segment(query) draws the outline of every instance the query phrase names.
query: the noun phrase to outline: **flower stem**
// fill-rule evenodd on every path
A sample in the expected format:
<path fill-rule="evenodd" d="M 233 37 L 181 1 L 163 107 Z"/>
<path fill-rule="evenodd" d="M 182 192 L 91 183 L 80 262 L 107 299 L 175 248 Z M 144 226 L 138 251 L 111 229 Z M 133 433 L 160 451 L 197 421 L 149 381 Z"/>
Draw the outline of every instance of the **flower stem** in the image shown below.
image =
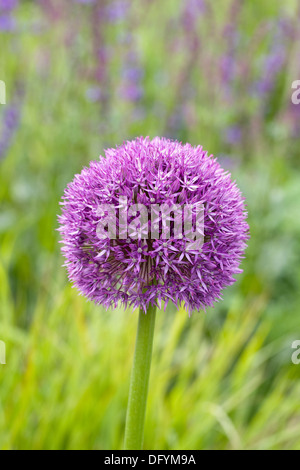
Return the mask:
<path fill-rule="evenodd" d="M 150 305 L 146 314 L 141 308 L 140 310 L 133 365 L 131 376 L 127 414 L 125 432 L 125 442 L 124 444 L 125 450 L 142 450 L 143 443 L 144 427 L 148 390 L 150 372 L 155 321 L 156 311 L 156 307 Z"/>

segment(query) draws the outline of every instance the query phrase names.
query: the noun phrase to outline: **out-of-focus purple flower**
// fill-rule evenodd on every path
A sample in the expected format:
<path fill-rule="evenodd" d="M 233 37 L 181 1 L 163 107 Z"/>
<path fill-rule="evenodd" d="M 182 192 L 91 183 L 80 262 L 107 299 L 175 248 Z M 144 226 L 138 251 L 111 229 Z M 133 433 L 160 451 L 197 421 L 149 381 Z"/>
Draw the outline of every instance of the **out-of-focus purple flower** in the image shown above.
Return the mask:
<path fill-rule="evenodd" d="M 251 88 L 252 93 L 259 97 L 270 94 L 274 89 L 278 76 L 283 69 L 285 62 L 286 64 L 288 45 L 293 36 L 291 28 L 289 28 L 289 34 L 287 34 L 288 23 L 280 19 L 273 24 L 274 33 L 271 39 L 271 45 L 268 53 L 262 58 L 261 65 L 261 71 L 259 79 L 255 81 Z"/>
<path fill-rule="evenodd" d="M 133 37 L 131 33 L 127 31 L 126 32 L 122 31 L 119 32 L 117 39 L 119 44 L 121 44 L 127 46 L 133 43 Z"/>
<path fill-rule="evenodd" d="M 102 96 L 102 91 L 100 87 L 94 86 L 96 87 L 90 87 L 86 92 L 86 97 L 88 101 L 92 102 L 96 102 L 101 100 Z"/>
<path fill-rule="evenodd" d="M 217 156 L 218 160 L 218 161 L 223 168 L 227 171 L 232 171 L 237 169 L 240 165 L 240 161 L 238 158 L 234 158 L 231 156 L 227 154 L 221 154 Z"/>
<path fill-rule="evenodd" d="M 14 9 L 18 6 L 18 0 L 0 0 L 0 11 L 10 11 Z"/>
<path fill-rule="evenodd" d="M 73 0 L 76 2 L 74 3 L 85 4 L 95 4 L 96 2 L 96 0 Z"/>
<path fill-rule="evenodd" d="M 136 102 L 140 100 L 143 96 L 144 91 L 142 87 L 132 83 L 127 83 L 129 84 L 123 84 L 120 88 L 119 90 L 120 94 L 125 101 Z"/>
<path fill-rule="evenodd" d="M 7 106 L 5 109 L 3 119 L 1 124 L 0 143 L 0 161 L 5 157 L 8 150 L 12 142 L 14 136 L 19 126 L 20 118 L 20 104 L 14 104 L 16 105 Z"/>
<path fill-rule="evenodd" d="M 286 53 L 285 49 L 282 45 L 278 45 L 269 55 L 265 56 L 263 64 L 263 70 L 262 77 L 258 80 L 256 82 L 254 90 L 259 96 L 261 96 L 271 92 L 273 89 L 279 72 L 281 71 L 286 59 Z"/>
<path fill-rule="evenodd" d="M 290 130 L 290 137 L 294 139 L 300 139 L 300 104 L 295 104 L 291 102 L 290 102 L 284 116 L 284 120 L 287 126 Z"/>
<path fill-rule="evenodd" d="M 119 90 L 121 97 L 125 100 L 134 102 L 138 101 L 142 98 L 144 94 L 144 90 L 142 84 L 142 80 L 144 75 L 144 71 L 138 63 L 138 59 L 135 54 L 130 52 L 127 56 L 126 62 L 121 72 L 121 82 Z"/>
<path fill-rule="evenodd" d="M 225 51 L 220 59 L 220 66 L 221 86 L 225 97 L 228 99 L 232 98 L 233 86 L 233 81 L 237 78 L 239 61 L 238 58 L 238 46 L 240 39 L 240 33 L 238 27 L 238 21 L 241 8 L 241 4 L 240 0 L 233 0 L 230 6 L 225 26 L 223 30 L 222 39 L 225 44 Z"/>
<path fill-rule="evenodd" d="M 7 14 L 8 15 L 0 15 L 0 31 L 9 32 L 14 31 L 16 27 L 16 22 L 14 18 Z"/>
<path fill-rule="evenodd" d="M 180 132 L 185 126 L 183 111 L 181 106 L 177 106 L 170 116 L 168 122 L 168 128 L 167 135 L 172 138 Z"/>
<path fill-rule="evenodd" d="M 118 0 L 116 1 L 110 2 L 106 9 L 107 19 L 112 23 L 116 23 L 122 21 L 127 16 L 130 6 L 129 2 L 125 0 Z"/>
<path fill-rule="evenodd" d="M 131 81 L 137 82 L 142 79 L 144 75 L 144 71 L 139 67 L 131 66 L 133 67 L 125 67 L 122 71 L 122 78 L 126 80 Z"/>
<path fill-rule="evenodd" d="M 292 19 L 288 17 L 282 12 L 278 20 L 278 30 L 281 36 L 285 37 L 287 39 L 291 40 L 295 40 L 295 32 L 296 34 L 295 24 Z"/>
<path fill-rule="evenodd" d="M 226 43 L 226 52 L 221 56 L 220 65 L 221 70 L 222 86 L 224 89 L 226 94 L 229 95 L 231 91 L 231 86 L 233 82 L 237 75 L 238 66 L 237 51 L 237 47 L 239 40 L 239 33 L 236 28 L 236 24 L 234 22 L 230 22 L 230 23 L 226 25 L 223 32 L 224 40 Z M 233 12 L 236 13 L 232 16 L 236 17 L 238 12 Z"/>
<path fill-rule="evenodd" d="M 205 13 L 206 9 L 206 4 L 205 0 L 186 0 L 184 3 L 184 9 L 182 18 L 184 27 L 189 30 L 189 29 L 194 28 L 195 24 L 195 20 L 201 15 Z"/>
<path fill-rule="evenodd" d="M 242 130 L 240 126 L 235 125 L 227 128 L 225 134 L 225 140 L 228 144 L 233 145 L 237 144 L 241 141 L 242 135 Z"/>
<path fill-rule="evenodd" d="M 221 57 L 220 65 L 221 67 L 222 82 L 225 88 L 230 82 L 232 82 L 235 77 L 236 73 L 236 61 L 233 54 L 228 53 L 228 54 Z"/>
<path fill-rule="evenodd" d="M 172 302 L 178 306 L 184 301 L 189 311 L 204 309 L 220 299 L 222 290 L 235 282 L 234 274 L 241 273 L 239 267 L 249 237 L 244 200 L 236 184 L 215 159 L 201 148 L 157 137 L 152 140 L 148 138 L 139 138 L 114 149 L 109 149 L 99 161 L 95 161 L 71 182 L 65 191 L 62 204 L 62 214 L 59 218 L 65 262 L 70 279 L 83 295 L 98 304 L 113 308 L 120 300 L 125 306 L 141 307 L 145 311 L 150 304 L 161 306 L 161 301 Z M 158 236 L 152 236 L 151 214 L 154 204 L 172 206 L 176 203 L 181 209 L 187 204 L 202 204 L 205 236 L 204 244 L 190 248 L 190 239 L 185 230 L 178 238 L 171 230 L 167 238 L 160 224 L 158 230 Z M 97 226 L 105 205 L 109 204 L 113 211 L 116 224 L 116 237 L 98 237 Z M 134 204 L 142 204 L 148 214 L 142 227 L 143 231 L 136 237 L 127 231 L 127 224 L 133 221 L 126 209 Z M 176 216 L 169 214 L 170 224 L 175 223 Z M 125 207 L 119 197 L 126 198 Z"/>
<path fill-rule="evenodd" d="M 13 13 L 15 9 L 18 5 L 18 0 L 0 0 L 0 31 L 6 32 L 10 32 L 15 30 L 16 28 L 16 21 L 14 17 L 13 18 Z"/>

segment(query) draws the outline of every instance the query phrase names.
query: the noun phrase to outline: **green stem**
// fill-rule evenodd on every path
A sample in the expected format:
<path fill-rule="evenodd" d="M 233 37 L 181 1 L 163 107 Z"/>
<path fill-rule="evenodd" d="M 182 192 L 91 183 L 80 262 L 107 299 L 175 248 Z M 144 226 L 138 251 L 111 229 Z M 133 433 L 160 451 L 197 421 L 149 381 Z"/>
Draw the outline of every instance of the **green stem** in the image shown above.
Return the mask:
<path fill-rule="evenodd" d="M 125 442 L 124 444 L 125 450 L 142 450 L 147 399 L 151 362 L 154 331 L 156 311 L 156 307 L 150 305 L 146 314 L 140 309 L 133 365 L 131 376 L 127 414 L 125 432 Z"/>

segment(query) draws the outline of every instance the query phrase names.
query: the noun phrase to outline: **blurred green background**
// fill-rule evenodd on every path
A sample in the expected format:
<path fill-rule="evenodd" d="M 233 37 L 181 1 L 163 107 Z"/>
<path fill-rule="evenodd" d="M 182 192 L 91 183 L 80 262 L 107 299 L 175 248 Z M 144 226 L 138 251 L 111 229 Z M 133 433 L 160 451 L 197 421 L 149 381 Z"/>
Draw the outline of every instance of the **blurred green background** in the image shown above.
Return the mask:
<path fill-rule="evenodd" d="M 300 365 L 292 364 L 292 343 L 300 338 L 300 220 L 299 216 L 300 180 L 299 167 L 300 107 L 291 103 L 291 83 L 300 78 L 300 9 L 297 0 L 275 1 L 142 0 L 120 1 L 92 0 L 26 1 L 0 0 L 0 79 L 6 82 L 7 104 L 0 107 L 0 339 L 6 343 L 6 365 L 0 365 L 0 449 L 122 449 L 129 382 L 138 312 L 106 311 L 85 301 L 68 283 L 58 242 L 57 216 L 64 187 L 91 160 L 97 159 L 104 149 L 140 135 L 163 136 L 202 145 L 230 171 L 247 198 L 251 238 L 238 282 L 224 293 L 224 300 L 206 313 L 196 311 L 192 317 L 172 307 L 158 314 L 145 433 L 145 449 L 300 449 Z"/>

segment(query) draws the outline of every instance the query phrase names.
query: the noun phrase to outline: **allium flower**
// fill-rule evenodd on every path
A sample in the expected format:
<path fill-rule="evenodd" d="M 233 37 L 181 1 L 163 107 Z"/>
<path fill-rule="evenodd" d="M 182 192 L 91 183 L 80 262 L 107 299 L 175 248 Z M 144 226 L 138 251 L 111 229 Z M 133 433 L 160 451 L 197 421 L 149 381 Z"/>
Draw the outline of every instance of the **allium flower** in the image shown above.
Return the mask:
<path fill-rule="evenodd" d="M 224 171 L 216 160 L 201 148 L 161 138 L 139 138 L 114 149 L 109 149 L 99 161 L 94 161 L 67 186 L 62 204 L 62 214 L 59 218 L 64 254 L 69 277 L 82 294 L 99 304 L 113 308 L 119 300 L 125 305 L 139 306 L 146 311 L 149 305 L 160 305 L 163 300 L 166 306 L 170 300 L 177 305 L 184 302 L 189 311 L 204 309 L 221 298 L 221 291 L 235 282 L 234 275 L 241 272 L 239 266 L 249 237 L 244 200 L 240 191 L 228 172 Z M 204 244 L 191 245 L 190 236 L 184 232 L 181 238 L 176 236 L 174 226 L 177 215 L 170 212 L 168 237 L 163 219 L 159 224 L 158 237 L 152 238 L 152 208 L 162 204 L 183 206 L 202 204 L 204 220 Z M 101 209 L 105 204 L 113 207 L 115 213 L 116 229 L 115 237 L 99 238 L 97 227 L 100 219 L 108 214 Z M 137 204 L 143 205 L 147 210 L 145 223 L 138 218 L 143 210 Z M 133 205 L 138 211 L 126 212 L 123 203 L 126 199 L 128 209 Z M 124 227 L 129 228 L 126 235 Z"/>

